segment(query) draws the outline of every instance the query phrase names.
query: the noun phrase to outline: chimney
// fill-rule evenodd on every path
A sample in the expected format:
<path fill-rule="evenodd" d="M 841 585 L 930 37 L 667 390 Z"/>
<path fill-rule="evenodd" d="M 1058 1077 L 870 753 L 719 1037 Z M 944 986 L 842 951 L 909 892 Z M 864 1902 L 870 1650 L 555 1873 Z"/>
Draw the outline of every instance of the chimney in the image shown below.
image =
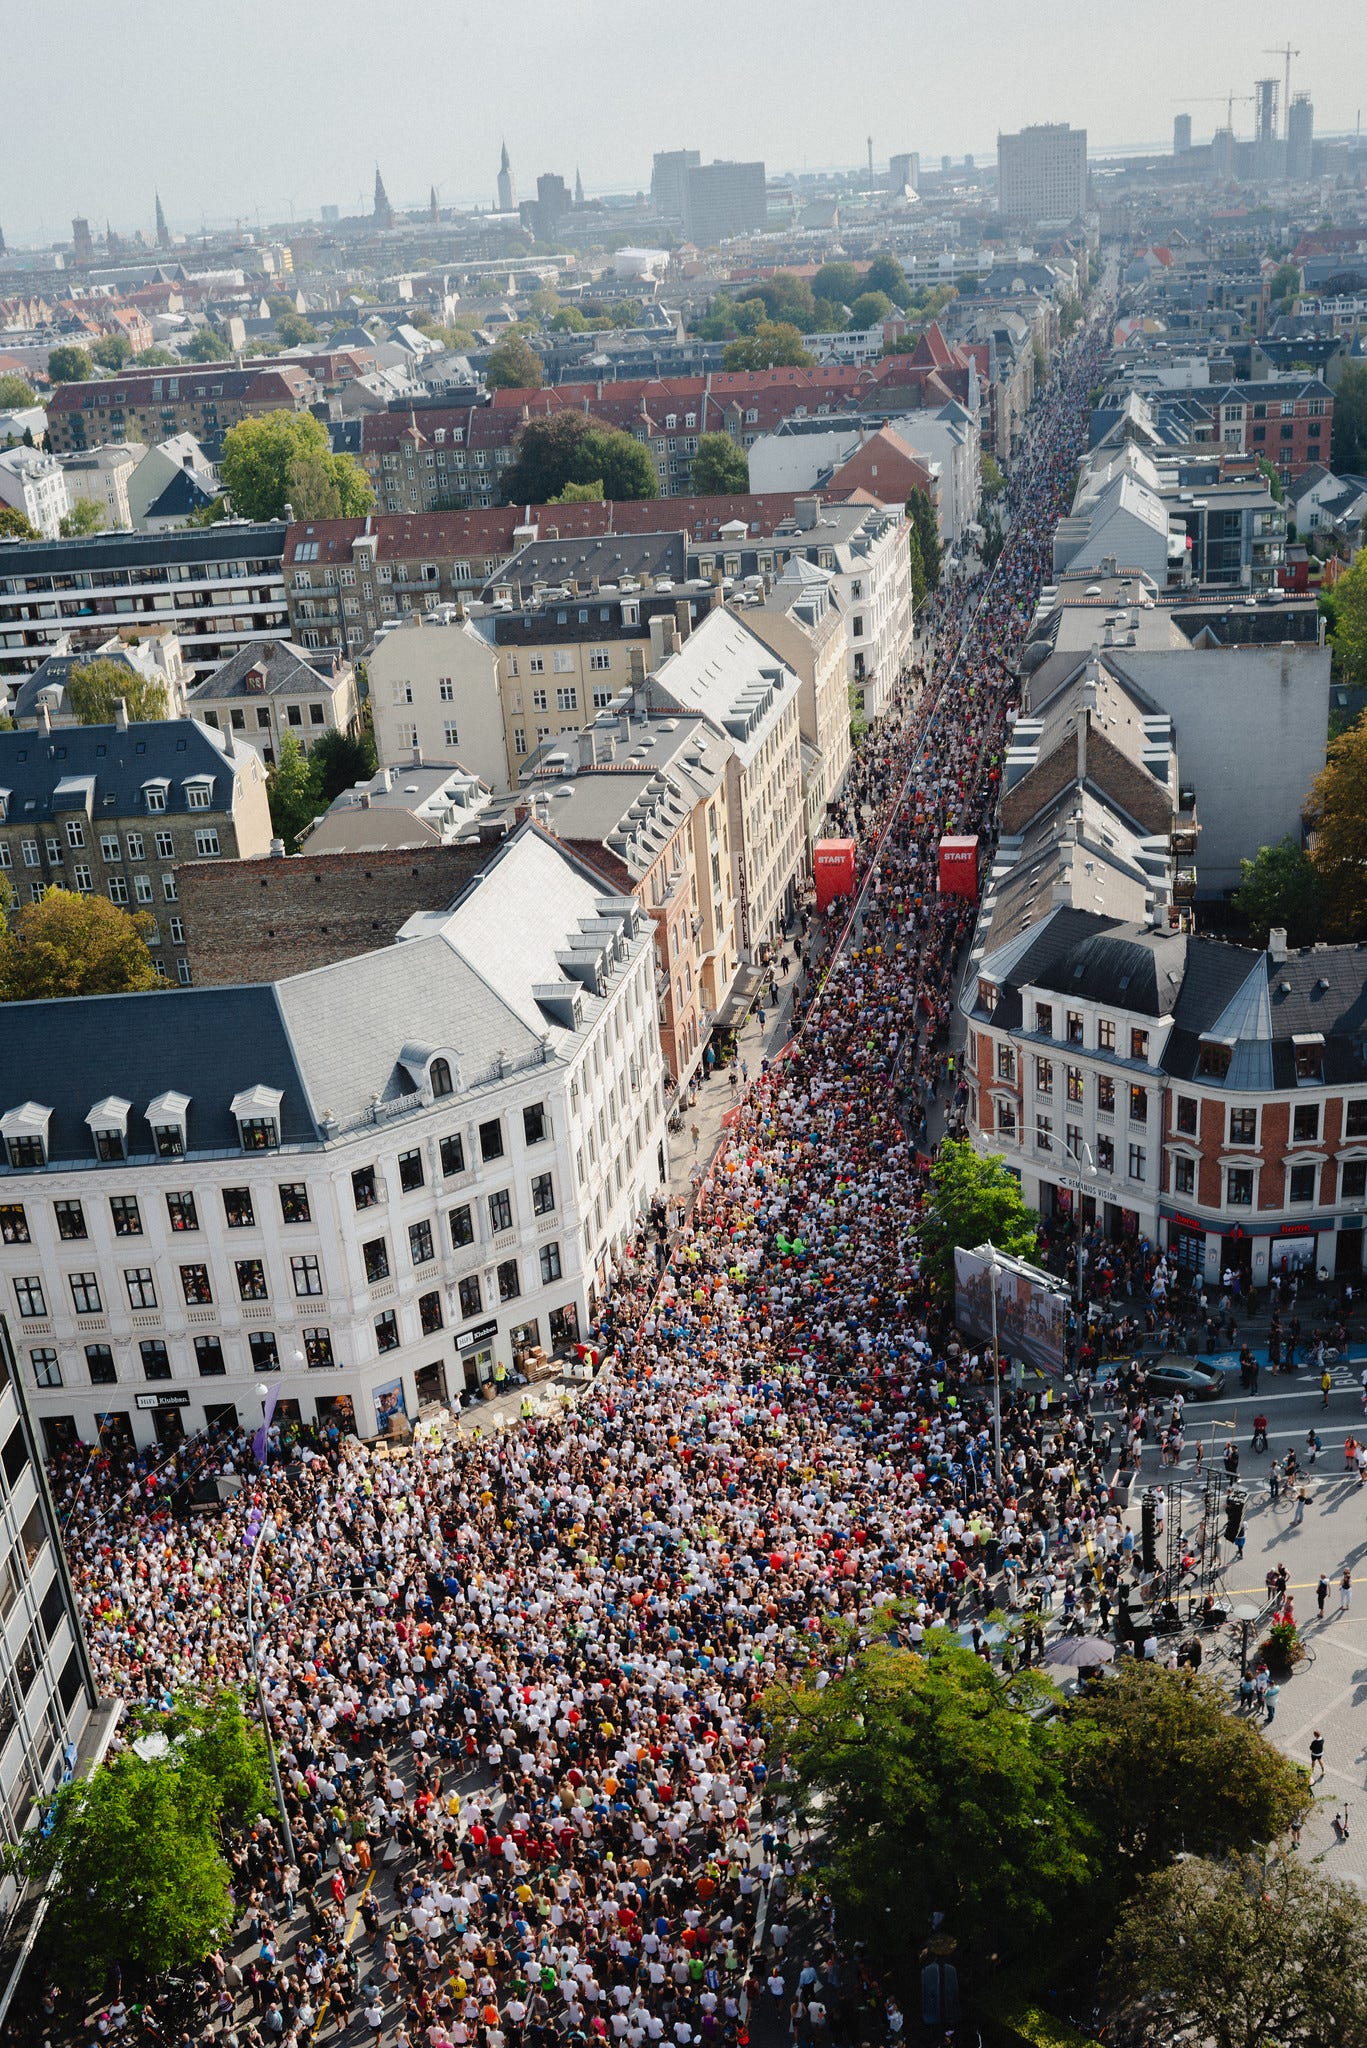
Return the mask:
<path fill-rule="evenodd" d="M 687 600 L 679 600 L 675 602 L 674 611 L 678 638 L 680 646 L 688 638 L 691 630 L 691 618 L 690 605 Z"/>
<path fill-rule="evenodd" d="M 283 511 L 283 515 L 285 523 L 290 524 L 295 523 L 295 516 L 293 507 L 291 503 L 287 501 L 284 506 Z"/>
<path fill-rule="evenodd" d="M 285 844 L 282 838 L 274 838 L 270 841 L 269 854 L 272 859 L 285 858 Z"/>
<path fill-rule="evenodd" d="M 677 630 L 673 616 L 656 614 L 649 620 L 652 661 L 652 668 L 659 668 L 677 649 Z"/>
<path fill-rule="evenodd" d="M 708 594 L 708 612 L 716 611 L 724 605 L 724 591 L 720 580 L 714 580 Z"/>
<path fill-rule="evenodd" d="M 414 745 L 411 750 L 411 762 L 413 767 L 421 767 L 423 764 L 423 757 L 422 750 L 420 745 Z"/>
<path fill-rule="evenodd" d="M 644 685 L 646 674 L 644 651 L 638 647 L 629 647 L 628 652 L 628 683 L 633 690 Z"/>
<path fill-rule="evenodd" d="M 1268 953 L 1274 961 L 1284 961 L 1288 955 L 1287 927 L 1274 927 L 1269 930 L 1268 943 Z"/>
<path fill-rule="evenodd" d="M 50 735 L 52 728 L 51 713 L 48 705 L 44 702 L 39 705 L 39 723 L 41 731 Z M 125 713 L 124 726 L 127 723 Z"/>
<path fill-rule="evenodd" d="M 799 528 L 805 531 L 817 527 L 822 500 L 818 494 L 805 494 L 796 496 L 794 506 L 794 517 Z"/>
<path fill-rule="evenodd" d="M 597 766 L 597 742 L 595 733 L 592 727 L 582 729 L 577 736 L 578 744 L 578 759 L 580 769 L 590 769 Z"/>

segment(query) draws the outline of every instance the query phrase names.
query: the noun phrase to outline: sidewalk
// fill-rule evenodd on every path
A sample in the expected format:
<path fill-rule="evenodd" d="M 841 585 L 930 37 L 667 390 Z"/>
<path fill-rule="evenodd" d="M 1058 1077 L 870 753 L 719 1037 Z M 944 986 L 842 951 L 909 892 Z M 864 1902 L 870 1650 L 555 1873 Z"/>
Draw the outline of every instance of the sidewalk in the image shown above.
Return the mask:
<path fill-rule="evenodd" d="M 759 1026 L 759 999 L 735 1030 L 737 1062 L 697 1081 L 697 1100 L 692 1110 L 682 1108 L 682 1131 L 670 1135 L 668 1199 L 688 1203 L 693 1196 L 695 1166 L 705 1173 L 723 1138 L 723 1117 L 744 1098 L 745 1086 L 741 1068 L 748 1068 L 750 1081 L 758 1078 L 764 1058 L 772 1061 L 791 1037 L 792 992 L 797 976 L 797 965 L 789 940 L 784 947 L 793 963 L 786 978 L 778 972 L 779 1001 L 777 1010 L 765 1005 L 766 1026 Z M 696 1126 L 699 1134 L 696 1146 L 691 1133 Z"/>

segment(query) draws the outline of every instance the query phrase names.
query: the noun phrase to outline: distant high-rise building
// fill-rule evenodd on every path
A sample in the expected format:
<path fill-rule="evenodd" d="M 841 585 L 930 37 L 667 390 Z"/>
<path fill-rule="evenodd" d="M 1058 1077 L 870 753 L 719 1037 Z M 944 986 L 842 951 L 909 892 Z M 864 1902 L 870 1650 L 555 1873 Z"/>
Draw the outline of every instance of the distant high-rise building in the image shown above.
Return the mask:
<path fill-rule="evenodd" d="M 574 194 L 574 202 L 576 207 L 584 207 L 584 191 L 580 169 L 576 167 Z"/>
<path fill-rule="evenodd" d="M 1278 85 L 1275 77 L 1255 81 L 1255 142 L 1261 146 L 1274 143 L 1277 136 L 1277 103 Z"/>
<path fill-rule="evenodd" d="M 1061 123 L 1030 126 L 1014 135 L 998 135 L 998 211 L 1004 217 L 1025 221 L 1065 221 L 1085 212 L 1087 197 L 1086 131 Z"/>
<path fill-rule="evenodd" d="M 320 220 L 326 224 L 336 224 L 340 218 L 340 207 L 335 204 L 325 204 L 320 207 Z"/>
<path fill-rule="evenodd" d="M 4 256 L 8 253 L 3 234 L 3 230 L 0 228 L 0 257 Z"/>
<path fill-rule="evenodd" d="M 1215 130 L 1210 147 L 1210 173 L 1215 180 L 1224 182 L 1234 178 L 1237 159 L 1237 150 L 1234 132 L 1230 126 L 1226 126 Z"/>
<path fill-rule="evenodd" d="M 390 229 L 394 223 L 394 213 L 388 198 L 378 164 L 375 173 L 373 208 L 373 220 L 375 225 L 382 229 Z"/>
<path fill-rule="evenodd" d="M 72 259 L 75 266 L 82 267 L 88 266 L 93 262 L 94 254 L 93 240 L 88 220 L 80 216 L 72 219 Z"/>
<path fill-rule="evenodd" d="M 1175 115 L 1173 130 L 1173 152 L 1176 157 L 1190 153 L 1192 143 L 1192 117 L 1187 113 Z"/>
<path fill-rule="evenodd" d="M 106 249 L 108 258 L 112 261 L 119 257 L 122 252 L 122 241 L 112 228 L 111 224 L 107 220 L 106 233 Z"/>
<path fill-rule="evenodd" d="M 653 209 L 662 215 L 682 222 L 685 206 L 685 182 L 688 171 L 701 165 L 700 151 L 682 149 L 654 154 L 651 184 L 651 198 Z"/>
<path fill-rule="evenodd" d="M 497 210 L 501 213 L 511 213 L 517 211 L 518 205 L 516 189 L 511 170 L 509 155 L 505 141 L 502 146 L 500 167 L 497 179 Z"/>
<path fill-rule="evenodd" d="M 158 192 L 155 202 L 156 243 L 159 248 L 168 249 L 172 246 L 172 239 Z"/>
<path fill-rule="evenodd" d="M 440 219 L 440 211 L 436 188 L 434 184 L 430 189 L 429 204 L 429 221 L 433 224 L 437 224 Z"/>
<path fill-rule="evenodd" d="M 964 166 L 965 172 L 970 173 L 974 171 L 976 167 L 975 155 L 966 152 L 964 159 Z"/>
<path fill-rule="evenodd" d="M 952 161 L 951 156 L 947 154 L 943 154 L 941 158 L 941 170 L 942 174 L 947 174 L 951 171 Z"/>
<path fill-rule="evenodd" d="M 1313 145 L 1313 107 L 1307 93 L 1298 93 L 1291 102 L 1287 120 L 1287 157 L 1286 174 L 1289 181 L 1306 182 L 1312 177 Z"/>
<path fill-rule="evenodd" d="M 725 239 L 765 228 L 767 220 L 766 178 L 764 162 L 722 162 L 688 168 L 685 181 L 684 229 L 688 239 L 702 248 L 716 245 Z"/>
<path fill-rule="evenodd" d="M 899 195 L 905 190 L 918 191 L 920 183 L 920 159 L 918 151 L 894 154 L 890 159 L 889 178 L 889 189 Z"/>

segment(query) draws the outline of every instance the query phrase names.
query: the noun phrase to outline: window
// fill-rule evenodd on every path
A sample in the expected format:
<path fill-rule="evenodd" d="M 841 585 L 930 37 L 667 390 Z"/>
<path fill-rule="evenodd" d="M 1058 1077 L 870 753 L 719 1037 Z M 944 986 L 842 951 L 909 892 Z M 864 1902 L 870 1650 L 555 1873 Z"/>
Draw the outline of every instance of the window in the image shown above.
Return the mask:
<path fill-rule="evenodd" d="M 539 1257 L 541 1280 L 544 1285 L 560 1279 L 562 1275 L 561 1255 L 558 1243 L 553 1242 L 540 1248 Z"/>
<path fill-rule="evenodd" d="M 142 1340 L 139 1347 L 145 1379 L 149 1381 L 169 1381 L 172 1376 L 167 1346 L 163 1340 Z"/>
<path fill-rule="evenodd" d="M 523 1107 L 522 1113 L 525 1141 L 529 1146 L 543 1141 L 549 1136 L 549 1128 L 544 1104 L 539 1103 Z"/>
<path fill-rule="evenodd" d="M 1345 1103 L 1344 1134 L 1346 1138 L 1360 1138 L 1367 1137 L 1367 1097 Z"/>
<path fill-rule="evenodd" d="M 1293 1141 L 1297 1143 L 1307 1142 L 1312 1143 L 1317 1141 L 1319 1137 L 1320 1110 L 1318 1104 L 1298 1104 L 1293 1107 Z"/>
<path fill-rule="evenodd" d="M 169 1158 L 184 1156 L 184 1135 L 180 1125 L 153 1125 L 153 1137 L 154 1149 L 158 1157 Z"/>
<path fill-rule="evenodd" d="M 124 876 L 111 876 L 108 880 L 108 891 L 111 902 L 117 906 L 123 907 L 128 905 L 130 898 L 129 884 Z"/>
<path fill-rule="evenodd" d="M 252 1331 L 248 1337 L 250 1359 L 253 1370 L 259 1372 L 279 1369 L 278 1341 L 274 1333 L 265 1331 Z"/>
<path fill-rule="evenodd" d="M 1363 1200 L 1367 1195 L 1367 1160 L 1343 1162 L 1341 1171 L 1340 1201 Z"/>
<path fill-rule="evenodd" d="M 113 863 L 122 861 L 122 845 L 117 833 L 100 835 L 99 841 L 101 856 L 106 863 Z"/>
<path fill-rule="evenodd" d="M 550 1173 L 533 1176 L 531 1184 L 533 1214 L 546 1215 L 554 1212 L 556 1206 L 553 1177 Z"/>
<path fill-rule="evenodd" d="M 171 831 L 157 830 L 154 839 L 157 859 L 169 860 L 174 858 L 174 840 Z M 132 853 L 133 840 L 130 836 L 130 857 L 142 859 L 142 835 L 137 835 L 138 852 L 135 857 Z"/>
<path fill-rule="evenodd" d="M 67 1241 L 84 1240 L 88 1235 L 81 1202 L 75 1198 L 58 1201 L 53 1205 L 60 1238 Z"/>
<path fill-rule="evenodd" d="M 577 710 L 577 686 L 562 686 L 556 688 L 556 709 L 561 712 L 571 712 Z"/>
<path fill-rule="evenodd" d="M 472 1213 L 470 1205 L 463 1205 L 449 1212 L 448 1220 L 451 1244 L 457 1249 L 470 1245 L 475 1241 Z"/>
<path fill-rule="evenodd" d="M 311 1368 L 318 1367 L 331 1368 L 335 1363 L 329 1330 L 320 1327 L 304 1328 L 302 1334 L 306 1363 Z"/>
<path fill-rule="evenodd" d="M 1066 1084 L 1067 1100 L 1071 1103 L 1082 1103 L 1084 1099 L 1084 1077 L 1081 1069 L 1071 1066 L 1066 1069 Z"/>
<path fill-rule="evenodd" d="M 512 1214 L 509 1190 L 501 1190 L 489 1195 L 488 1204 L 491 1231 L 497 1235 L 512 1228 Z"/>
<path fill-rule="evenodd" d="M 221 1341 L 217 1335 L 201 1335 L 194 1338 L 194 1349 L 198 1374 L 202 1377 L 224 1376 L 226 1371 Z"/>
<path fill-rule="evenodd" d="M 251 1191 L 247 1188 L 228 1188 L 222 1191 L 226 1222 L 229 1228 L 253 1227 L 255 1220 Z"/>
<path fill-rule="evenodd" d="M 375 1320 L 375 1333 L 377 1350 L 382 1354 L 399 1347 L 400 1341 L 396 1312 L 390 1310 L 382 1313 Z"/>
<path fill-rule="evenodd" d="M 52 1348 L 42 1347 L 33 1349 L 30 1353 L 36 1383 L 39 1388 L 57 1388 L 63 1385 L 57 1351 Z"/>
<path fill-rule="evenodd" d="M 1191 1195 L 1195 1192 L 1195 1162 L 1190 1156 L 1176 1155 L 1173 1161 L 1173 1179 L 1175 1193 Z"/>
<path fill-rule="evenodd" d="M 454 723 L 447 720 L 444 724 L 444 745 L 453 748 L 459 746 L 458 726 Z"/>
<path fill-rule="evenodd" d="M 162 876 L 163 897 L 169 902 L 178 901 L 178 893 L 176 879 L 173 873 L 167 873 Z M 183 942 L 183 925 L 178 936 L 176 928 L 181 922 L 178 918 L 172 920 L 172 938 L 177 943 Z"/>
<path fill-rule="evenodd" d="M 274 1149 L 278 1146 L 278 1127 L 275 1118 L 246 1117 L 237 1119 L 242 1151 Z"/>
<path fill-rule="evenodd" d="M 1038 1116 L 1036 1120 L 1036 1128 L 1035 1135 L 1037 1149 L 1043 1152 L 1050 1152 L 1052 1148 L 1052 1138 L 1053 1130 L 1052 1119 L 1044 1116 Z"/>
<path fill-rule="evenodd" d="M 480 1124 L 478 1133 L 482 1159 L 487 1162 L 501 1159 L 504 1155 L 504 1145 L 501 1121 L 497 1119 Z"/>
<path fill-rule="evenodd" d="M 1114 1172 L 1114 1141 L 1109 1135 L 1099 1134 L 1096 1143 L 1097 1170 L 1109 1174 Z"/>
<path fill-rule="evenodd" d="M 424 1186 L 424 1172 L 421 1152 L 415 1148 L 399 1154 L 398 1169 L 400 1186 L 403 1191 L 412 1191 Z"/>
<path fill-rule="evenodd" d="M 426 1220 L 409 1226 L 410 1260 L 415 1267 L 430 1263 L 434 1257 L 433 1235 L 431 1222 Z"/>
<path fill-rule="evenodd" d="M 1130 1052 L 1131 1058 L 1147 1061 L 1149 1056 L 1149 1043 L 1150 1035 L 1147 1030 L 1132 1027 Z"/>
<path fill-rule="evenodd" d="M 1200 1043 L 1198 1055 L 1198 1071 L 1201 1075 L 1216 1078 L 1224 1078 L 1228 1073 L 1231 1061 L 1231 1046 L 1218 1041 L 1204 1040 Z"/>
<path fill-rule="evenodd" d="M 79 863 L 74 866 L 72 873 L 73 888 L 79 893 L 90 893 L 92 889 L 92 876 L 90 867 L 83 863 Z"/>
<path fill-rule="evenodd" d="M 475 1276 L 470 1276 L 458 1282 L 458 1296 L 462 1318 L 468 1320 L 477 1316 L 482 1312 L 482 1299 L 479 1278 Z"/>
<path fill-rule="evenodd" d="M 168 1193 L 166 1199 L 170 1226 L 173 1232 L 198 1231 L 197 1209 L 194 1195 L 189 1191 L 180 1193 Z"/>
<path fill-rule="evenodd" d="M 235 1261 L 236 1282 L 240 1299 L 244 1301 L 265 1301 L 268 1297 L 268 1286 L 263 1261 L 255 1257 Z"/>
<path fill-rule="evenodd" d="M 1010 1045 L 999 1042 L 997 1048 L 997 1074 L 999 1079 L 1014 1082 L 1015 1078 L 1015 1053 Z"/>
<path fill-rule="evenodd" d="M 1035 1007 L 1035 1031 L 1048 1037 L 1053 1035 L 1052 1005 L 1037 1003 Z"/>
<path fill-rule="evenodd" d="M 37 869 L 41 864 L 41 860 L 37 838 L 24 838 L 21 843 L 24 864 L 28 867 Z"/>
<path fill-rule="evenodd" d="M 313 1255 L 296 1255 L 291 1257 L 290 1263 L 295 1295 L 300 1298 L 321 1296 L 323 1290 L 318 1256 Z"/>
<path fill-rule="evenodd" d="M 131 861 L 142 861 L 145 856 L 145 840 L 142 832 L 129 832 L 126 836 L 127 857 Z M 106 859 L 115 859 L 119 857 L 117 853 L 106 854 Z"/>
<path fill-rule="evenodd" d="M 121 1236 L 138 1236 L 142 1234 L 139 1206 L 137 1198 L 129 1196 L 115 1196 L 110 1199 L 111 1214 L 115 1234 Z"/>
<path fill-rule="evenodd" d="M 1097 1021 L 1097 1045 L 1099 1050 L 1114 1051 L 1116 1027 L 1113 1020 L 1103 1018 Z M 1081 1042 L 1080 1035 L 1076 1042 Z"/>
<path fill-rule="evenodd" d="M 1145 1174 L 1145 1151 L 1143 1147 L 1131 1144 L 1128 1149 L 1128 1177 L 1133 1180 L 1143 1181 Z"/>
<path fill-rule="evenodd" d="M 312 1219 L 306 1184 L 291 1183 L 279 1185 L 279 1195 L 283 1222 L 287 1225 L 306 1224 Z"/>
<path fill-rule="evenodd" d="M 1288 1201 L 1293 1204 L 1309 1204 L 1314 1202 L 1316 1193 L 1316 1166 L 1312 1163 L 1291 1166 L 1288 1176 Z"/>
<path fill-rule="evenodd" d="M 184 1298 L 187 1305 L 208 1305 L 213 1302 L 208 1269 L 204 1264 L 181 1265 L 180 1274 Z"/>
<path fill-rule="evenodd" d="M 1132 1085 L 1129 1090 L 1129 1120 L 1134 1123 L 1147 1123 L 1148 1115 L 1148 1089 L 1140 1085 Z"/>
<path fill-rule="evenodd" d="M 1320 1081 L 1323 1077 L 1323 1057 L 1324 1041 L 1320 1035 L 1308 1035 L 1294 1040 L 1296 1077 L 1298 1081 Z"/>
<path fill-rule="evenodd" d="M 1257 1112 L 1255 1108 L 1231 1108 L 1229 1114 L 1229 1144 L 1234 1145 L 1254 1145 L 1257 1141 Z"/>
<path fill-rule="evenodd" d="M 1036 1092 L 1047 1095 L 1052 1094 L 1054 1082 L 1053 1062 L 1046 1059 L 1037 1059 L 1035 1063 L 1036 1071 Z"/>
<path fill-rule="evenodd" d="M 520 1294 L 520 1281 L 518 1264 L 515 1258 L 499 1264 L 496 1269 L 496 1277 L 499 1301 L 504 1302 L 517 1298 Z"/>
<path fill-rule="evenodd" d="M 130 1308 L 137 1310 L 157 1309 L 157 1301 L 152 1271 L 146 1268 L 134 1268 L 123 1271 Z"/>
<path fill-rule="evenodd" d="M 1226 1169 L 1226 1204 L 1231 1207 L 1252 1207 L 1254 1174 L 1251 1168 L 1242 1167 L 1232 1168 Z"/>
<path fill-rule="evenodd" d="M 155 899 L 151 878 L 140 874 L 133 877 L 134 901 L 141 907 L 150 907 Z M 179 921 L 173 919 L 173 924 Z"/>
<path fill-rule="evenodd" d="M 0 1204 L 0 1242 L 7 1244 L 27 1244 L 31 1241 L 24 1208 L 21 1204 Z M 86 1234 L 83 1228 L 74 1235 L 82 1237 Z M 57 1204 L 59 1210 L 63 1205 Z"/>
<path fill-rule="evenodd" d="M 363 1244 L 362 1251 L 365 1274 L 368 1283 L 374 1284 L 389 1278 L 390 1268 L 386 1241 L 381 1237 Z"/>
<path fill-rule="evenodd" d="M 996 1126 L 998 1134 L 1014 1138 L 1016 1130 L 1016 1112 L 1013 1104 L 999 1100 L 996 1107 Z"/>
<path fill-rule="evenodd" d="M 85 845 L 84 829 L 80 821 L 72 819 L 67 822 L 66 833 L 68 846 L 72 849 L 80 849 Z"/>
<path fill-rule="evenodd" d="M 604 647 L 592 647 L 589 654 L 589 666 L 591 671 L 608 671 L 611 667 L 611 654 L 609 649 Z"/>
<path fill-rule="evenodd" d="M 453 1093 L 453 1081 L 449 1062 L 445 1058 L 439 1057 L 430 1062 L 429 1073 L 429 1081 L 433 1098 L 448 1096 Z"/>
<path fill-rule="evenodd" d="M 423 1335 L 430 1336 L 440 1332 L 444 1325 L 444 1320 L 440 1294 L 436 1290 L 420 1295 L 418 1303 L 420 1328 Z"/>
<path fill-rule="evenodd" d="M 152 813 L 164 813 L 167 807 L 167 794 L 164 787 L 150 786 L 145 789 L 145 797 L 147 810 Z"/>
<path fill-rule="evenodd" d="M 85 1346 L 85 1356 L 91 1385 L 111 1385 L 117 1383 L 117 1374 L 110 1345 L 96 1343 Z"/>
<path fill-rule="evenodd" d="M 447 1178 L 457 1176 L 465 1170 L 463 1139 L 458 1135 L 450 1135 L 440 1141 L 439 1155 L 442 1175 Z"/>
<path fill-rule="evenodd" d="M 214 828 L 200 828 L 195 831 L 195 841 L 196 853 L 201 857 L 214 857 L 220 854 L 220 843 L 218 830 Z"/>
<path fill-rule="evenodd" d="M 1175 1126 L 1178 1132 L 1193 1137 L 1198 1134 L 1197 1099 L 1178 1096 L 1176 1100 L 1175 1117 Z"/>
<path fill-rule="evenodd" d="M 45 1164 L 45 1150 L 44 1141 L 40 1136 L 22 1135 L 9 1138 L 6 1143 L 11 1167 L 18 1168 L 32 1166 L 41 1166 Z"/>
<path fill-rule="evenodd" d="M 97 1277 L 93 1272 L 70 1274 L 69 1283 L 75 1314 L 80 1315 L 101 1315 L 102 1309 Z"/>
<path fill-rule="evenodd" d="M 353 1195 L 355 1208 L 359 1210 L 378 1204 L 378 1197 L 374 1166 L 368 1166 L 352 1172 Z"/>
<path fill-rule="evenodd" d="M 549 1331 L 553 1348 L 562 1350 L 579 1342 L 579 1328 L 577 1307 L 573 1302 L 561 1308 L 551 1311 L 548 1319 Z"/>
<path fill-rule="evenodd" d="M 188 784 L 186 790 L 187 808 L 210 809 L 211 797 L 211 790 L 205 783 Z"/>

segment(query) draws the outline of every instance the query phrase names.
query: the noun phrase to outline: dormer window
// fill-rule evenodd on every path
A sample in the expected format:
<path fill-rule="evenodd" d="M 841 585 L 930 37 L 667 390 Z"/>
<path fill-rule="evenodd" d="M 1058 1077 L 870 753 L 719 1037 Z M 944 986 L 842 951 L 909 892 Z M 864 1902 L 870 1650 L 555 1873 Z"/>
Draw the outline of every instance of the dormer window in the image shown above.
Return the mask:
<path fill-rule="evenodd" d="M 53 1111 L 48 1107 L 29 1101 L 0 1117 L 0 1136 L 3 1140 L 9 1165 L 17 1169 L 46 1166 L 48 1155 L 48 1125 Z"/>
<path fill-rule="evenodd" d="M 1294 1051 L 1296 1081 L 1300 1084 L 1322 1082 L 1323 1076 L 1324 1037 L 1321 1033 L 1293 1034 L 1292 1040 Z"/>
<path fill-rule="evenodd" d="M 207 778 L 186 781 L 184 787 L 188 809 L 210 809 L 212 801 L 212 780 Z"/>
<path fill-rule="evenodd" d="M 0 789 L 0 822 L 8 821 L 10 801 L 12 792 L 8 789 Z"/>
<path fill-rule="evenodd" d="M 453 1083 L 450 1064 L 445 1058 L 439 1057 L 432 1061 L 429 1071 L 429 1079 L 432 1093 L 434 1098 L 450 1095 L 453 1091 Z"/>
<path fill-rule="evenodd" d="M 279 1144 L 281 1091 L 259 1085 L 239 1092 L 232 1100 L 230 1110 L 238 1126 L 240 1144 L 244 1152 L 276 1149 Z"/>
<path fill-rule="evenodd" d="M 989 1016 L 993 1015 L 999 1000 L 999 990 L 995 984 L 985 979 L 980 978 L 978 988 L 980 1005 Z"/>
<path fill-rule="evenodd" d="M 1225 1078 L 1229 1074 L 1232 1058 L 1232 1041 L 1202 1038 L 1199 1045 L 1198 1060 L 1198 1071 L 1201 1075 L 1219 1079 Z"/>
<path fill-rule="evenodd" d="M 169 779 L 162 778 L 145 782 L 143 786 L 143 792 L 147 810 L 152 813 L 166 812 L 168 803 Z"/>
<path fill-rule="evenodd" d="M 154 1151 L 159 1158 L 182 1157 L 186 1150 L 189 1097 L 174 1091 L 167 1091 L 148 1104 L 145 1115 L 152 1132 Z"/>
<path fill-rule="evenodd" d="M 132 1104 L 122 1098 L 111 1096 L 96 1104 L 88 1114 L 85 1120 L 92 1133 L 97 1158 L 102 1161 L 119 1161 L 127 1158 L 127 1122 Z"/>

